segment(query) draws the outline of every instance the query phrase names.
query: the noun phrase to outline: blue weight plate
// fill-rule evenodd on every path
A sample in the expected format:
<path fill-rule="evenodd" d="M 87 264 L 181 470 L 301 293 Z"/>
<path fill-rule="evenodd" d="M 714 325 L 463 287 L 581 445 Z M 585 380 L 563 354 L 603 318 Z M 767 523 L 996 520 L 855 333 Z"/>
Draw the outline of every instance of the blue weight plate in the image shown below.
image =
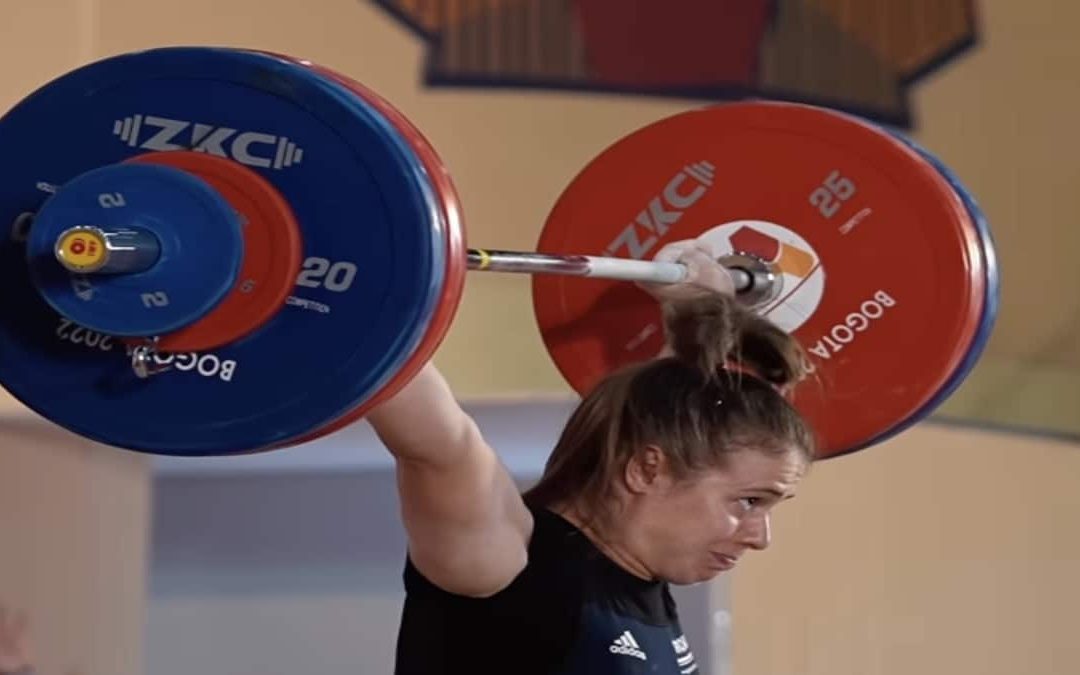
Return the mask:
<path fill-rule="evenodd" d="M 440 268 L 445 273 L 435 281 L 438 285 L 437 292 L 432 301 L 425 309 L 424 325 L 428 327 L 438 321 L 437 314 L 441 304 L 447 302 L 454 304 L 453 298 L 446 295 L 446 268 L 450 256 L 447 213 L 446 198 L 437 186 L 437 180 L 412 140 L 373 102 L 367 100 L 342 81 L 332 76 L 330 71 L 315 66 L 314 74 L 322 78 L 341 93 L 354 107 L 359 115 L 379 114 L 388 124 L 388 131 L 406 147 L 413 158 L 420 163 L 423 180 L 422 186 L 430 204 L 434 204 L 436 208 L 430 215 L 440 237 L 436 243 Z M 408 371 L 407 365 L 428 334 L 426 330 L 417 334 L 392 368 L 383 371 L 382 378 L 375 386 L 372 395 L 363 398 L 375 403 L 380 392 L 403 370 Z M 365 407 L 362 400 L 357 399 L 355 406 L 342 412 L 357 421 L 356 411 Z M 261 53 L 293 64 L 297 62 L 272 53 Z M 341 424 L 340 417 L 327 421 L 334 424 Z M 310 434 L 296 440 L 303 444 Z M 312 71 L 311 64 L 302 64 L 308 71 Z M 416 375 L 406 374 L 407 380 Z"/>
<path fill-rule="evenodd" d="M 193 323 L 213 309 L 234 286 L 244 254 L 240 220 L 230 204 L 204 181 L 190 174 L 170 167 L 142 165 L 114 165 L 92 170 L 63 185 L 38 211 L 27 245 L 28 264 L 34 283 L 45 299 L 59 314 L 88 329 L 112 335 L 142 337 L 164 335 Z M 72 274 L 57 261 L 55 251 L 59 238 L 73 226 L 89 224 L 106 231 L 142 229 L 159 245 L 155 263 L 147 270 L 128 274 Z"/>
<path fill-rule="evenodd" d="M 916 152 L 942 176 L 955 191 L 967 210 L 979 234 L 983 256 L 985 260 L 986 284 L 985 299 L 979 328 L 964 358 L 941 390 L 918 411 L 895 427 L 891 428 L 871 442 L 877 443 L 896 435 L 925 419 L 946 401 L 965 380 L 981 356 L 992 334 L 999 310 L 1000 294 L 1000 272 L 994 239 L 987 219 L 974 197 L 954 172 L 932 153 L 902 133 L 882 128 L 886 132 Z"/>
<path fill-rule="evenodd" d="M 339 88 L 304 68 L 268 56 L 225 49 L 164 48 L 110 58 L 78 69 L 37 90 L 0 120 L 0 155 L 8 159 L 0 173 L 0 383 L 25 404 L 66 429 L 110 445 L 158 454 L 199 455 L 252 452 L 289 441 L 341 415 L 378 391 L 420 341 L 440 295 L 445 263 L 445 246 L 438 204 L 419 160 L 390 124 L 371 108 L 361 108 Z M 143 151 L 192 148 L 228 157 L 254 168 L 270 181 L 290 203 L 301 226 L 305 259 L 293 294 L 279 314 L 247 338 L 210 353 L 177 355 L 161 360 L 172 369 L 143 381 L 135 376 L 120 341 L 80 328 L 59 317 L 32 287 L 24 259 L 24 227 L 52 187 L 98 166 L 117 163 Z M 41 139 L 64 152 L 42 150 Z"/>

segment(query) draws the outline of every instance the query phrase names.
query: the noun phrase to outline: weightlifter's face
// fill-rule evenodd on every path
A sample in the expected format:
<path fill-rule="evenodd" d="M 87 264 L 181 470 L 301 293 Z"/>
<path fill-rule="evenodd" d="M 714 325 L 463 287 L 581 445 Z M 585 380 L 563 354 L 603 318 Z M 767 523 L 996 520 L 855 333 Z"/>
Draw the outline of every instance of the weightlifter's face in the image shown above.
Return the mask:
<path fill-rule="evenodd" d="M 734 567 L 741 556 L 751 550 L 763 550 L 770 544 L 770 513 L 776 505 L 794 496 L 796 487 L 806 472 L 807 464 L 799 452 L 793 450 L 780 454 L 744 449 L 732 455 L 724 468 L 704 471 L 693 477 L 679 481 L 664 477 L 662 467 L 653 482 L 637 493 L 629 512 L 631 535 L 636 554 L 655 577 L 677 584 L 688 584 L 706 581 Z"/>

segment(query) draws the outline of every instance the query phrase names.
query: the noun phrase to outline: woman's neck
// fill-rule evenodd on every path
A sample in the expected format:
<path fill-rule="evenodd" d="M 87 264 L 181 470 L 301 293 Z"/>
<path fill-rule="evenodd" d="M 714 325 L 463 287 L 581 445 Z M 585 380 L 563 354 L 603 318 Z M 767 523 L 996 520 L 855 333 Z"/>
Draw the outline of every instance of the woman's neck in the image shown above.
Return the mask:
<path fill-rule="evenodd" d="M 625 538 L 618 536 L 613 536 L 605 530 L 595 527 L 596 518 L 592 518 L 575 505 L 571 504 L 559 504 L 551 507 L 552 511 L 558 514 L 584 533 L 591 543 L 620 568 L 636 577 L 649 581 L 654 581 L 655 577 L 640 558 L 632 554 L 624 544 Z"/>

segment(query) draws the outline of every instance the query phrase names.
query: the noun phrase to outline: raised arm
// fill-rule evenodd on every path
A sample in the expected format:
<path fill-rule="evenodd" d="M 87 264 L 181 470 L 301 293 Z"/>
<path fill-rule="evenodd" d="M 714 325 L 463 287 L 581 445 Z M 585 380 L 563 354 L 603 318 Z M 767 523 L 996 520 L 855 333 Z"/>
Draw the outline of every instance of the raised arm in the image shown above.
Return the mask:
<path fill-rule="evenodd" d="M 366 418 L 395 458 L 404 525 L 408 534 L 410 560 L 427 579 L 449 592 L 476 597 L 492 595 L 510 583 L 525 566 L 532 521 L 513 480 L 470 416 L 459 406 L 442 375 L 431 362 L 393 398 L 370 412 Z"/>
<path fill-rule="evenodd" d="M 411 561 L 428 580 L 450 592 L 482 598 L 502 590 L 525 568 L 533 520 L 509 474 L 474 422 L 459 406 L 442 375 L 429 363 L 400 393 L 368 414 L 367 419 L 395 458 L 404 522 L 408 536 Z M 664 246 L 655 259 L 681 262 L 689 267 L 683 283 L 669 285 L 642 285 L 661 302 L 676 301 L 705 293 L 734 293 L 734 284 L 728 272 L 715 261 L 705 243 L 684 240 Z"/>

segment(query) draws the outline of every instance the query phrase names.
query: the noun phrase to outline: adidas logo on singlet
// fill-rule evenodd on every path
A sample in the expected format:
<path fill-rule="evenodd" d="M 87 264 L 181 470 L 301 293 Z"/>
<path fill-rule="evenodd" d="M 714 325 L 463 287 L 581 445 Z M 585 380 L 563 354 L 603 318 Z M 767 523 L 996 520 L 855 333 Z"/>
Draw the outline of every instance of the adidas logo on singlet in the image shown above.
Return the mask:
<path fill-rule="evenodd" d="M 699 669 L 695 661 L 688 642 L 685 636 L 681 636 L 672 642 L 675 651 L 679 668 L 682 675 L 690 675 Z"/>
<path fill-rule="evenodd" d="M 632 656 L 646 661 L 646 654 L 642 650 L 628 629 L 621 636 L 617 638 L 609 648 L 610 653 Z"/>

